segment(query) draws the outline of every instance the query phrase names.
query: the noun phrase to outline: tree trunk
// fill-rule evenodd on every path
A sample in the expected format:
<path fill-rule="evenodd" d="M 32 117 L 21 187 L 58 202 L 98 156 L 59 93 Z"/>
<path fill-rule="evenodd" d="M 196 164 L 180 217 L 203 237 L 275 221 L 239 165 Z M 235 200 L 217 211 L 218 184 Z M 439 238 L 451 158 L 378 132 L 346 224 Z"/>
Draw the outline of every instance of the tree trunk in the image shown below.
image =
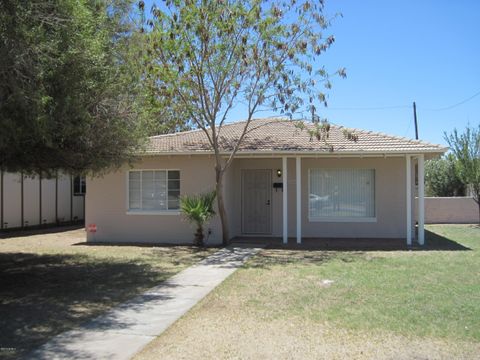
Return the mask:
<path fill-rule="evenodd" d="M 195 235 L 195 245 L 201 247 L 205 246 L 204 245 L 203 239 L 204 241 L 203 227 L 200 225 L 198 225 L 197 228 Z"/>
<path fill-rule="evenodd" d="M 218 210 L 221 221 L 222 229 L 222 243 L 224 246 L 228 244 L 229 240 L 228 220 L 224 202 L 223 185 L 223 171 L 216 166 L 215 172 L 216 170 L 216 191 Z"/>

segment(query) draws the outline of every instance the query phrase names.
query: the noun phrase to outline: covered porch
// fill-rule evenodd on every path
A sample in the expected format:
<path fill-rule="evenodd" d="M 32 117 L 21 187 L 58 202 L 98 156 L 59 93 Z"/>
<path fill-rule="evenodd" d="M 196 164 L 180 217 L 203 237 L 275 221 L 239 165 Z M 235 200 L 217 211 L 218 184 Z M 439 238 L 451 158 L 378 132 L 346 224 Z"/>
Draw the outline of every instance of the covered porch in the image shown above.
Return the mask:
<path fill-rule="evenodd" d="M 399 249 L 413 245 L 414 240 L 420 245 L 425 245 L 424 214 L 424 154 L 364 155 L 319 155 L 293 156 L 288 155 L 268 156 L 239 156 L 232 165 L 233 169 L 227 176 L 227 184 L 236 184 L 227 186 L 227 205 L 232 222 L 231 233 L 232 241 L 258 241 L 272 245 L 293 246 L 297 245 L 328 248 L 337 247 L 351 248 L 356 244 L 363 248 L 373 247 Z M 311 181 L 311 169 L 372 169 L 374 186 L 372 192 L 373 210 L 370 218 L 337 218 L 311 219 L 311 208 L 312 196 Z M 252 216 L 257 223 L 266 218 L 271 225 L 246 228 L 245 223 L 249 210 L 248 206 L 253 207 Z M 251 183 L 250 178 L 258 180 L 259 176 L 266 181 L 266 184 Z M 256 211 L 259 204 L 265 208 L 264 213 Z M 257 187 L 264 189 L 263 193 L 257 191 Z"/>

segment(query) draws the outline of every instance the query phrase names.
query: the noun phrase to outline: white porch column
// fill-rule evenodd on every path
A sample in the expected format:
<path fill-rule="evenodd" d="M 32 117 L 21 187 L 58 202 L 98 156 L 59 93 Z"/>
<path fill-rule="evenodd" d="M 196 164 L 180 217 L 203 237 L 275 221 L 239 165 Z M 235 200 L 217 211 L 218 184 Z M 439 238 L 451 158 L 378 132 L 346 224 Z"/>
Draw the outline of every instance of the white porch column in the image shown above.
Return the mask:
<path fill-rule="evenodd" d="M 411 211 L 412 207 L 411 202 L 411 196 L 412 192 L 411 183 L 411 156 L 406 154 L 406 237 L 407 245 L 411 246 L 412 242 L 412 215 Z"/>
<path fill-rule="evenodd" d="M 301 244 L 301 227 L 302 221 L 301 188 L 301 157 L 297 157 L 296 160 L 296 212 L 297 210 L 296 223 L 297 227 L 296 236 L 297 244 Z"/>
<path fill-rule="evenodd" d="M 424 155 L 422 154 L 418 156 L 418 216 L 418 239 L 419 245 L 424 245 L 424 218 L 425 220 L 424 213 L 425 209 L 424 202 Z"/>
<path fill-rule="evenodd" d="M 282 160 L 282 171 L 283 193 L 283 243 L 286 244 L 288 243 L 288 174 L 287 161 L 287 157 L 283 157 Z"/>

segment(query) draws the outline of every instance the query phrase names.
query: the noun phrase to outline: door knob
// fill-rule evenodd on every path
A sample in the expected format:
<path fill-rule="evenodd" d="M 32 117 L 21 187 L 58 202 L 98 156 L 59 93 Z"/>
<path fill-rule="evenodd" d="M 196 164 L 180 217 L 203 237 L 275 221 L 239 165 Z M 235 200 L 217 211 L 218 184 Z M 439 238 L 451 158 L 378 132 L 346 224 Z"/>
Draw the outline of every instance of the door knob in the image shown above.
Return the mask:
<path fill-rule="evenodd" d="M 270 200 L 267 200 L 266 205 L 270 205 Z"/>

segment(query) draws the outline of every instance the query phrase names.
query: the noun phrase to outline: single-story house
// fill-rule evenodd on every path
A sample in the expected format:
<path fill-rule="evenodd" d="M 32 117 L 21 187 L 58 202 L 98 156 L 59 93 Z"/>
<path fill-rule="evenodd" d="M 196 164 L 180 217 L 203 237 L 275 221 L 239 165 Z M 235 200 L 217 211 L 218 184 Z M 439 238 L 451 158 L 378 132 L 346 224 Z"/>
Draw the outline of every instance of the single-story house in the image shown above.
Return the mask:
<path fill-rule="evenodd" d="M 305 129 L 300 129 L 298 122 L 275 118 L 252 120 L 242 145 L 225 175 L 224 193 L 231 238 L 248 236 L 277 237 L 300 243 L 303 238 L 403 238 L 409 245 L 415 237 L 415 223 L 418 222 L 418 243 L 424 244 L 424 160 L 442 155 L 447 149 L 439 145 L 370 131 L 352 130 L 355 136 L 347 138 L 343 127 L 331 125 L 327 144 L 312 137 L 309 130 L 314 125 L 305 121 Z M 99 178 L 87 178 L 86 223 L 93 230 L 88 232 L 88 241 L 160 243 L 192 243 L 194 228 L 184 218 L 179 210 L 179 196 L 212 191 L 215 186 L 214 157 L 205 134 L 201 129 L 151 137 L 150 142 L 140 161 L 131 168 L 127 166 Z M 240 135 L 245 121 L 223 125 L 220 136 L 224 157 L 229 156 L 232 145 Z M 220 221 L 217 215 L 209 225 L 209 244 L 221 243 L 222 238 Z M 418 219 L 411 218 L 416 212 Z"/>

